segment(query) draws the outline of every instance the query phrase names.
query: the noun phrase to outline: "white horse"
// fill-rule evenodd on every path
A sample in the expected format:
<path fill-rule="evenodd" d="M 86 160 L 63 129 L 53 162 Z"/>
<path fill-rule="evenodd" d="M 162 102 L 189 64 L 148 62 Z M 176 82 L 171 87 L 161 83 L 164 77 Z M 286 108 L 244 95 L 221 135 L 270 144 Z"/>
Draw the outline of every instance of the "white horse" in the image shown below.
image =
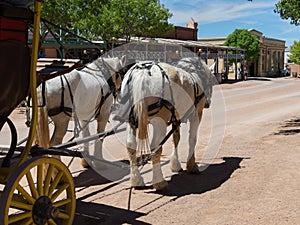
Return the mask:
<path fill-rule="evenodd" d="M 126 73 L 121 86 L 121 94 L 124 111 L 120 113 L 120 117 L 128 117 L 127 140 L 126 144 L 130 162 L 131 173 L 130 176 L 131 187 L 145 186 L 144 182 L 138 169 L 138 161 L 137 152 L 144 153 L 147 148 L 151 150 L 153 170 L 152 184 L 157 191 L 167 187 L 167 183 L 164 179 L 161 168 L 160 161 L 160 157 L 162 153 L 162 147 L 161 142 L 166 135 L 167 126 L 172 124 L 174 131 L 173 135 L 174 149 L 171 155 L 170 163 L 170 167 L 173 172 L 182 170 L 178 157 L 178 145 L 180 138 L 179 124 L 188 120 L 190 124 L 189 133 L 189 151 L 187 161 L 187 171 L 193 173 L 198 173 L 199 169 L 195 161 L 194 150 L 197 139 L 197 132 L 201 120 L 203 108 L 208 106 L 212 92 L 212 82 L 213 76 L 205 63 L 198 58 L 188 58 L 180 60 L 175 66 L 164 63 L 142 62 L 135 65 Z M 148 122 L 153 126 L 153 137 L 149 147 L 148 140 Z"/>
<path fill-rule="evenodd" d="M 46 82 L 46 105 L 48 113 L 54 124 L 54 130 L 50 142 L 50 146 L 54 146 L 62 143 L 67 130 L 70 119 L 73 117 L 75 124 L 75 137 L 81 132 L 83 137 L 90 136 L 89 126 L 89 122 L 95 119 L 97 122 L 97 132 L 103 132 L 108 121 L 113 101 L 113 91 L 120 88 L 122 79 L 119 72 L 125 65 L 126 58 L 124 55 L 121 59 L 115 58 L 107 58 L 101 57 L 89 64 L 85 65 L 83 69 L 79 70 L 74 70 L 69 73 L 51 79 Z M 102 158 L 102 141 L 100 140 L 95 141 L 94 152 L 90 153 L 96 157 Z M 89 151 L 89 143 L 84 143 L 84 151 Z M 88 166 L 84 158 L 82 161 L 82 166 L 86 167 Z"/>

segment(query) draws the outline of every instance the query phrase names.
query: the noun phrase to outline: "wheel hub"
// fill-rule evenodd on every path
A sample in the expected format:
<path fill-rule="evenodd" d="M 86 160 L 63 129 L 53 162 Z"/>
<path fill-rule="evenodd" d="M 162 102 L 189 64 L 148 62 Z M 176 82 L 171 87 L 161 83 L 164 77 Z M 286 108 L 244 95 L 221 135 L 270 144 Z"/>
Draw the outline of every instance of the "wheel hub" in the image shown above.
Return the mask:
<path fill-rule="evenodd" d="M 58 215 L 59 211 L 60 210 L 55 207 L 54 207 L 50 198 L 46 196 L 42 196 L 36 200 L 33 206 L 32 213 L 32 217 L 35 224 L 39 225 L 43 225 L 51 218 L 56 218 Z"/>

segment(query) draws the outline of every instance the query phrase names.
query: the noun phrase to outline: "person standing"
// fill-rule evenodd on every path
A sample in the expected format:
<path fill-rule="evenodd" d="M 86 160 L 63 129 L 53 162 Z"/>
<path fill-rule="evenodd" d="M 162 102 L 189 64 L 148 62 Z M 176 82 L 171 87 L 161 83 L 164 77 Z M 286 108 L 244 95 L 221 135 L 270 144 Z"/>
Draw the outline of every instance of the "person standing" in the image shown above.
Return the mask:
<path fill-rule="evenodd" d="M 237 73 L 237 79 L 240 80 L 241 80 L 241 70 L 242 69 L 238 68 Z"/>
<path fill-rule="evenodd" d="M 244 80 L 247 80 L 248 72 L 247 73 L 247 68 L 248 67 L 244 66 Z"/>

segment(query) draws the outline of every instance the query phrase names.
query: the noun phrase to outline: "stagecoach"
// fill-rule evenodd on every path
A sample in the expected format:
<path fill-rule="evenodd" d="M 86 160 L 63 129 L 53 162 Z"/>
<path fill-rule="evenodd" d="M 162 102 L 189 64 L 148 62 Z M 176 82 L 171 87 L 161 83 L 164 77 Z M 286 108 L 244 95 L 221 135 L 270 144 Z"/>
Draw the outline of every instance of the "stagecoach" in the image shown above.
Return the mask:
<path fill-rule="evenodd" d="M 115 129 L 111 130 L 63 145 L 57 146 L 50 149 L 49 146 L 36 146 L 34 140 L 46 136 L 38 123 L 42 113 L 38 105 L 44 103 L 38 101 L 37 88 L 41 82 L 63 75 L 83 65 L 77 60 L 38 60 L 40 14 L 42 1 L 35 0 L 33 11 L 28 8 L 32 1 L 21 1 L 17 0 L 9 1 L 0 1 L 0 30 L 1 86 L 2 94 L 0 98 L 0 131 L 4 127 L 9 130 L 10 144 L 0 149 L 0 224 L 72 224 L 74 218 L 76 201 L 74 183 L 70 172 L 66 165 L 59 160 L 45 154 L 64 156 L 83 157 L 81 153 L 66 148 L 87 142 L 115 133 Z M 30 127 L 25 146 L 18 143 L 17 130 L 13 122 L 9 117 L 16 108 L 26 98 L 30 99 L 31 109 Z M 31 51 L 28 45 L 28 29 L 29 25 L 33 27 L 33 33 Z M 105 72 L 114 68 L 101 57 L 100 62 L 105 64 Z M 93 67 L 84 69 L 94 71 Z"/>

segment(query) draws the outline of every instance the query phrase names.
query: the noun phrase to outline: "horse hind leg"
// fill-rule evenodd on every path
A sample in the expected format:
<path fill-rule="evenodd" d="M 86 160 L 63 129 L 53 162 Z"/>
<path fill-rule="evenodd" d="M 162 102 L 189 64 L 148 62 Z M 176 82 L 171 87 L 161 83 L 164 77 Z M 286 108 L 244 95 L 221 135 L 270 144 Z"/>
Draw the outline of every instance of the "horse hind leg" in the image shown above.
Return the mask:
<path fill-rule="evenodd" d="M 160 148 L 152 158 L 153 174 L 152 185 L 153 183 L 153 188 L 157 190 L 163 190 L 167 188 L 168 184 L 169 183 L 165 180 L 164 180 L 160 163 L 160 160 L 162 152 L 162 147 L 160 147 Z"/>
<path fill-rule="evenodd" d="M 64 137 L 67 131 L 68 125 L 70 119 L 71 118 L 63 113 L 61 113 L 57 115 L 52 117 L 51 118 L 54 124 L 54 130 L 50 140 L 50 146 L 54 146 L 57 145 L 62 144 L 63 140 Z M 59 159 L 60 159 L 60 156 L 52 156 Z"/>
<path fill-rule="evenodd" d="M 82 121 L 82 123 L 84 127 L 82 131 L 82 135 L 83 137 L 87 137 L 90 136 L 89 126 L 88 121 Z M 81 160 L 81 164 L 83 168 L 89 168 L 90 166 L 86 160 L 87 159 L 83 158 Z M 88 156 L 89 154 L 89 142 L 85 142 L 83 145 L 83 149 L 84 149 L 83 151 L 87 153 Z"/>
<path fill-rule="evenodd" d="M 100 159 L 97 161 L 98 160 L 93 160 L 92 162 L 97 169 L 107 169 L 107 165 L 105 164 L 102 150 L 103 144 L 103 140 L 101 139 L 96 139 L 94 143 L 94 150 L 92 154 L 96 159 Z M 107 112 L 103 112 L 101 111 L 100 115 L 96 118 L 97 122 L 97 133 L 101 133 L 105 131 L 105 128 L 109 119 L 110 113 L 110 112 L 108 109 Z M 85 162 L 87 165 L 87 163 L 85 159 L 82 159 L 82 165 L 83 167 Z M 100 163 L 97 163 L 98 162 Z"/>
<path fill-rule="evenodd" d="M 177 126 L 175 132 L 174 130 L 173 136 L 174 148 L 170 158 L 170 168 L 172 172 L 181 172 L 182 170 L 181 165 L 178 158 L 178 146 L 180 139 L 180 128 L 181 127 Z"/>
<path fill-rule="evenodd" d="M 108 97 L 102 106 L 100 112 L 97 116 L 96 118 L 97 124 L 97 133 L 101 133 L 105 131 L 105 128 L 109 119 L 110 115 L 111 108 L 113 100 L 113 96 L 112 95 Z M 92 154 L 97 159 L 99 159 L 98 162 L 100 163 L 97 163 L 97 160 L 94 160 L 92 163 L 96 164 L 96 167 L 99 169 L 107 169 L 108 167 L 104 160 L 102 149 L 103 145 L 103 139 L 98 139 L 94 141 L 94 150 Z"/>
<path fill-rule="evenodd" d="M 189 152 L 187 162 L 187 171 L 190 173 L 199 173 L 199 169 L 198 166 L 195 161 L 195 154 L 194 156 L 195 147 L 197 140 L 197 135 L 198 129 L 202 115 L 202 112 L 201 112 L 197 114 L 199 115 L 195 115 L 190 118 L 189 140 Z"/>
<path fill-rule="evenodd" d="M 57 115 L 52 117 L 51 118 L 54 124 L 54 130 L 50 140 L 50 146 L 54 146 L 62 143 L 63 141 L 63 139 L 67 131 L 68 125 L 70 119 L 71 118 L 63 113 L 61 113 Z M 58 171 L 56 168 L 53 172 L 52 176 L 53 180 L 56 176 L 58 172 Z M 53 155 L 52 157 L 56 158 L 60 160 L 61 160 L 61 157 L 58 155 Z"/>
<path fill-rule="evenodd" d="M 160 162 L 161 161 L 162 147 L 160 147 L 152 157 L 153 175 L 152 181 L 153 187 L 153 188 L 157 190 L 162 190 L 167 188 L 168 184 L 166 180 L 164 180 Z M 151 150 L 157 148 L 160 143 L 161 142 L 163 137 L 165 137 L 166 131 L 166 126 L 165 122 L 158 118 L 151 119 L 151 123 L 153 127 L 153 138 L 150 145 L 151 149 Z"/>
<path fill-rule="evenodd" d="M 136 153 L 137 149 L 136 134 L 136 129 L 131 127 L 132 126 L 128 125 L 127 131 L 127 139 L 126 143 L 127 151 L 130 163 L 130 179 L 131 187 L 132 187 L 136 188 L 145 186 L 144 180 L 143 179 L 139 171 L 137 163 L 137 157 Z"/>
<path fill-rule="evenodd" d="M 97 119 L 97 133 L 101 133 L 105 131 L 106 126 L 110 116 L 110 112 L 113 101 L 113 96 L 110 96 L 106 101 L 104 105 L 103 105 L 100 113 L 96 119 Z M 96 140 L 95 145 L 94 153 L 96 157 L 103 159 L 102 147 L 103 145 L 103 140 Z"/>

